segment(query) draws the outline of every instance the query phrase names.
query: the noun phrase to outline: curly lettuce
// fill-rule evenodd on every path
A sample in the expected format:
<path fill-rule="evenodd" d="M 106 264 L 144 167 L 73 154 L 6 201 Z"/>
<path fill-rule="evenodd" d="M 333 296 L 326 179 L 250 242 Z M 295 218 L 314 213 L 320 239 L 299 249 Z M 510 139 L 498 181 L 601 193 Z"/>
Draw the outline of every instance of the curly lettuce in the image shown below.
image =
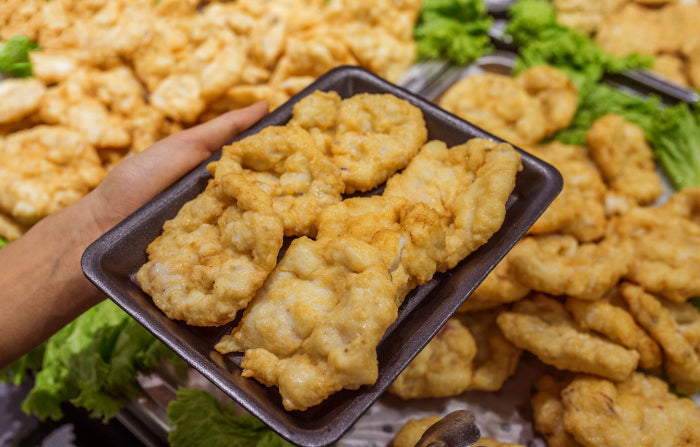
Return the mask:
<path fill-rule="evenodd" d="M 492 24 L 493 20 L 487 13 L 483 0 L 425 0 L 414 31 L 414 37 L 417 47 L 418 59 L 443 59 L 458 65 L 468 64 L 491 51 L 492 47 L 488 32 Z"/>
<path fill-rule="evenodd" d="M 214 447 L 291 447 L 292 445 L 277 435 L 258 419 L 252 416 L 238 414 L 233 406 L 222 405 L 217 399 L 206 391 L 182 387 L 178 389 L 177 398 L 168 404 L 167 413 L 170 423 L 173 428 L 168 437 L 169 444 L 173 447 L 195 447 L 199 446 Z"/>
<path fill-rule="evenodd" d="M 0 73 L 2 76 L 19 78 L 30 77 L 33 75 L 31 62 L 29 58 L 30 51 L 39 50 L 39 45 L 25 36 L 17 35 L 10 38 L 6 43 L 0 43 Z"/>
<path fill-rule="evenodd" d="M 60 419 L 63 414 L 61 406 L 65 401 L 88 410 L 91 416 L 107 421 L 116 415 L 126 404 L 141 392 L 136 379 L 138 371 L 147 371 L 155 367 L 164 359 L 177 363 L 182 361 L 174 353 L 156 339 L 143 327 L 110 301 L 105 301 L 92 308 L 60 330 L 40 347 L 26 355 L 0 372 L 0 378 L 20 383 L 28 373 L 36 373 L 34 386 L 22 404 L 22 408 L 26 413 L 34 415 L 41 419 Z"/>
<path fill-rule="evenodd" d="M 626 69 L 632 69 L 651 66 L 653 58 L 637 55 L 632 55 L 625 57 L 616 57 L 604 51 L 588 36 L 574 29 L 558 24 L 555 10 L 551 2 L 542 0 L 520 0 L 509 7 L 510 19 L 504 32 L 518 48 L 519 57 L 514 68 L 516 73 L 534 66 L 547 64 L 555 67 L 566 73 L 571 78 L 581 95 L 585 96 L 590 89 L 607 73 L 619 73 Z"/>

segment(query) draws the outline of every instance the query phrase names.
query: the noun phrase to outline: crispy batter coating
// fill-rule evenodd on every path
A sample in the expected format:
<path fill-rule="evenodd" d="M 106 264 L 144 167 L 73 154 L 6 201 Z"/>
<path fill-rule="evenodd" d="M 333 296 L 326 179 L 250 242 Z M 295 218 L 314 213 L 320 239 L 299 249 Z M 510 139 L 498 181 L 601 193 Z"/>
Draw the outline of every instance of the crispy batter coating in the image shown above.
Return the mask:
<path fill-rule="evenodd" d="M 404 399 L 412 399 L 453 396 L 461 394 L 468 388 L 472 377 L 472 363 L 477 351 L 477 346 L 469 331 L 456 318 L 451 318 L 438 333 L 401 373 L 388 389 L 389 392 Z"/>
<path fill-rule="evenodd" d="M 618 57 L 624 56 L 634 53 L 649 55 L 659 53 L 663 44 L 664 37 L 663 25 L 655 11 L 630 1 L 614 14 L 607 15 L 600 24 L 595 36 L 596 43 L 604 50 Z"/>
<path fill-rule="evenodd" d="M 340 170 L 322 153 L 309 133 L 301 128 L 286 126 L 269 126 L 261 131 L 223 148 L 221 158 L 207 167 L 214 178 L 223 180 L 232 177 L 241 177 L 254 188 L 262 188 L 272 197 L 274 211 L 278 214 L 284 225 L 285 235 L 314 235 L 316 231 L 316 221 L 321 212 L 326 206 L 339 202 L 342 198 L 343 186 Z"/>
<path fill-rule="evenodd" d="M 568 145 L 557 142 L 537 146 L 527 149 L 534 155 L 553 165 L 561 174 L 563 178 L 563 187 L 560 193 L 530 229 L 528 233 L 535 234 L 558 232 L 574 235 L 580 242 L 590 242 L 600 239 L 605 233 L 607 221 L 605 207 L 606 187 L 599 171 L 589 155 L 589 151 L 585 147 Z"/>
<path fill-rule="evenodd" d="M 97 148 L 128 148 L 132 142 L 127 117 L 138 107 L 145 105 L 144 90 L 128 68 L 122 67 L 106 71 L 94 69 L 82 69 L 75 72 L 68 78 L 56 86 L 49 88 L 42 98 L 40 109 L 40 116 L 46 123 L 59 124 L 74 128 L 85 135 L 89 142 Z"/>
<path fill-rule="evenodd" d="M 427 139 L 427 131 L 422 113 L 420 109 L 401 99 L 389 94 L 358 94 L 343 100 L 335 93 L 314 92 L 295 105 L 292 119 L 289 124 L 309 130 L 322 145 L 332 161 L 341 169 L 347 192 L 366 191 L 378 186 L 398 170 L 406 166 Z"/>
<path fill-rule="evenodd" d="M 475 340 L 477 348 L 476 356 L 473 361 L 472 369 L 473 369 L 472 377 L 468 390 L 493 391 L 499 391 L 507 379 L 515 373 L 522 351 L 506 339 L 496 323 L 496 318 L 503 308 L 497 308 L 474 313 L 461 314 L 457 317 L 467 328 Z"/>
<path fill-rule="evenodd" d="M 324 29 L 315 29 L 289 36 L 285 43 L 285 48 L 271 75 L 270 83 L 275 86 L 281 87 L 291 94 L 295 94 L 314 80 L 332 68 L 342 65 L 358 65 L 357 60 L 345 43 L 340 40 L 331 33 L 324 32 Z"/>
<path fill-rule="evenodd" d="M 459 307 L 458 312 L 472 312 L 497 307 L 501 304 L 513 302 L 522 299 L 529 293 L 531 289 L 518 281 L 513 274 L 510 267 L 510 257 L 508 253 L 496 266 L 463 304 Z"/>
<path fill-rule="evenodd" d="M 95 150 L 80 133 L 66 127 L 41 125 L 11 134 L 0 142 L 0 212 L 8 215 L 22 224 L 32 224 L 74 202 L 85 195 L 102 181 L 105 171 Z"/>
<path fill-rule="evenodd" d="M 700 187 L 687 187 L 672 194 L 665 203 L 662 204 L 660 208 L 664 211 L 670 212 L 688 219 L 700 225 Z"/>
<path fill-rule="evenodd" d="M 323 210 L 319 218 L 317 240 L 338 238 L 347 235 L 367 242 L 380 249 L 383 260 L 388 267 L 392 280 L 398 289 L 397 304 L 400 305 L 407 293 L 416 286 L 425 284 L 432 278 L 445 254 L 445 230 L 441 224 L 441 216 L 434 210 L 422 203 L 412 203 L 402 197 L 376 196 L 348 198 Z"/>
<path fill-rule="evenodd" d="M 700 225 L 686 218 L 660 208 L 638 207 L 612 220 L 612 231 L 633 244 L 635 253 L 633 262 L 625 277 L 651 292 L 656 293 L 672 301 L 681 302 L 693 297 L 700 296 Z"/>
<path fill-rule="evenodd" d="M 26 79 L 4 79 L 0 81 L 0 124 L 4 124 L 19 121 L 38 110 L 42 98 L 46 90 L 45 86 L 39 81 L 32 78 Z"/>
<path fill-rule="evenodd" d="M 665 78 L 669 81 L 684 87 L 690 87 L 690 82 L 687 74 L 686 73 L 686 63 L 682 58 L 676 55 L 668 54 L 655 55 L 651 70 Z"/>
<path fill-rule="evenodd" d="M 547 128 L 547 120 L 537 100 L 529 94 L 511 77 L 493 73 L 465 77 L 456 83 L 445 92 L 439 101 L 440 107 L 484 129 L 513 144 L 523 146 L 535 144 L 545 136 Z"/>
<path fill-rule="evenodd" d="M 392 447 L 415 447 L 416 445 L 427 429 L 442 419 L 439 415 L 420 418 L 409 419 L 395 435 L 392 441 Z"/>
<path fill-rule="evenodd" d="M 357 239 L 347 237 L 317 241 L 302 237 L 295 239 L 246 310 L 241 323 L 215 346 L 222 353 L 241 351 L 246 353 L 242 364 L 244 377 L 252 377 L 268 386 L 278 386 L 286 410 L 303 410 L 320 403 L 331 394 L 342 389 L 357 389 L 362 385 L 375 383 L 378 375 L 376 353 L 376 347 L 390 324 L 397 318 L 396 291 L 378 249 Z"/>
<path fill-rule="evenodd" d="M 164 224 L 163 233 L 147 247 L 148 261 L 138 270 L 137 279 L 143 290 L 151 296 L 154 302 L 169 318 L 182 320 L 193 326 L 217 326 L 233 321 L 238 311 L 245 308 L 274 266 L 283 241 L 282 223 L 273 210 L 271 197 L 259 188 L 252 188 L 243 182 L 211 180 L 204 192 L 183 206 L 175 217 Z"/>
<path fill-rule="evenodd" d="M 383 195 L 402 197 L 414 201 L 421 201 L 445 217 L 447 233 L 446 249 L 447 255 L 440 269 L 444 271 L 455 266 L 470 253 L 486 242 L 500 227 L 505 217 L 505 205 L 515 185 L 515 177 L 522 167 L 519 153 L 509 144 L 501 144 L 483 139 L 472 139 L 464 144 L 449 148 L 441 141 L 431 141 L 424 146 L 419 153 L 403 171 L 388 180 Z"/>
<path fill-rule="evenodd" d="M 553 0 L 553 4 L 557 13 L 557 22 L 562 25 L 574 28 L 584 33 L 593 34 L 604 19 L 629 0 L 601 0 L 597 1 L 583 0 Z"/>
<path fill-rule="evenodd" d="M 630 242 L 612 235 L 607 237 L 598 243 L 580 243 L 571 235 L 549 234 L 540 236 L 529 236 L 521 240 L 510 252 L 511 268 L 517 280 L 534 290 L 554 295 L 566 295 L 582 299 L 594 300 L 601 297 L 616 285 L 623 275 L 627 274 L 633 261 L 634 252 Z"/>
<path fill-rule="evenodd" d="M 621 287 L 621 292 L 637 322 L 658 342 L 664 353 L 664 371 L 679 392 L 690 395 L 700 390 L 700 356 L 691 342 L 685 338 L 679 326 L 673 318 L 668 308 L 664 307 L 661 301 L 638 286 L 630 283 L 624 283 Z"/>
<path fill-rule="evenodd" d="M 570 434 L 566 432 L 564 425 L 564 408 L 561 397 L 561 392 L 572 379 L 568 377 L 556 378 L 550 375 L 544 375 L 537 380 L 535 384 L 536 393 L 531 397 L 531 404 L 533 412 L 534 426 L 535 430 L 543 435 L 547 442 L 548 447 L 582 447 Z"/>
<path fill-rule="evenodd" d="M 559 301 L 541 294 L 537 294 L 532 297 L 515 303 L 512 311 L 502 312 L 497 318 L 497 323 L 507 339 L 520 348 L 530 351 L 545 363 L 562 370 L 590 373 L 615 380 L 624 380 L 638 365 L 639 353 L 583 330 L 577 326 L 571 316 Z"/>
<path fill-rule="evenodd" d="M 624 381 L 617 384 L 605 379 L 587 376 L 576 377 L 562 392 L 562 400 L 564 408 L 564 424 L 566 429 L 580 443 L 586 447 L 601 446 L 619 447 L 632 445 L 639 446 L 675 447 L 700 445 L 700 407 L 690 399 L 680 398 L 670 392 L 666 383 L 659 378 L 635 372 Z"/>
<path fill-rule="evenodd" d="M 660 177 L 655 170 L 654 158 L 651 147 L 647 144 L 643 129 L 637 125 L 626 120 L 621 116 L 613 114 L 607 114 L 593 123 L 586 134 L 586 140 L 593 158 L 606 181 L 613 190 L 633 198 L 640 204 L 649 204 L 655 202 L 664 192 Z"/>
<path fill-rule="evenodd" d="M 627 348 L 636 350 L 640 355 L 639 366 L 646 370 L 653 370 L 662 364 L 661 350 L 658 344 L 649 336 L 645 330 L 638 326 L 633 317 L 625 308 L 612 303 L 610 299 L 602 299 L 593 301 L 568 298 L 565 305 L 566 309 L 571 313 L 578 326 L 586 330 L 591 330 L 601 334 L 610 340 Z"/>
<path fill-rule="evenodd" d="M 541 65 L 526 70 L 515 76 L 515 81 L 531 96 L 537 101 L 545 117 L 545 136 L 550 136 L 559 130 L 567 127 L 571 122 L 578 107 L 578 96 L 575 86 L 566 74 L 548 65 Z"/>

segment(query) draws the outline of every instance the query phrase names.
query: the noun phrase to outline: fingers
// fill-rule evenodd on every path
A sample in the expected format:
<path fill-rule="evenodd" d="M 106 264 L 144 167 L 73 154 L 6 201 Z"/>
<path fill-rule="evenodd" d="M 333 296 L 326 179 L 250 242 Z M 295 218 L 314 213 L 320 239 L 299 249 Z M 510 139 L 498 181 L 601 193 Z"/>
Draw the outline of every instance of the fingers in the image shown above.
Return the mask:
<path fill-rule="evenodd" d="M 194 147 L 199 151 L 205 151 L 207 156 L 219 149 L 260 119 L 268 112 L 269 106 L 267 102 L 263 101 L 241 109 L 228 112 L 214 119 L 175 135 L 177 138 Z"/>
<path fill-rule="evenodd" d="M 266 114 L 268 110 L 268 102 L 260 102 L 248 107 L 226 113 L 212 120 L 184 131 L 179 132 L 159 141 L 140 153 L 123 161 L 113 169 L 91 195 L 97 200 L 99 209 L 106 208 L 110 213 L 100 211 L 96 216 L 113 215 L 112 221 L 104 223 L 107 228 L 131 213 L 144 203 L 180 178 Z"/>
<path fill-rule="evenodd" d="M 150 178 L 152 183 L 151 188 L 163 189 L 183 175 L 265 115 L 268 110 L 268 103 L 263 101 L 244 108 L 228 112 L 210 121 L 172 135 L 154 144 L 146 150 L 129 160 L 123 162 L 117 168 L 123 167 L 132 170 L 138 171 L 138 175 L 142 175 Z"/>

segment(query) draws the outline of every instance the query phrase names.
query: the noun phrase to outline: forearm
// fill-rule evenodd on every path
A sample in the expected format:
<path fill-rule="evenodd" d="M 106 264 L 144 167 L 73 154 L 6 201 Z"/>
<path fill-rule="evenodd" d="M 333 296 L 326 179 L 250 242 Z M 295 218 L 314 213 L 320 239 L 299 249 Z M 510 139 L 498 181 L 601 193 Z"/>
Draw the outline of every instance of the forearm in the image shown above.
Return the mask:
<path fill-rule="evenodd" d="M 90 214 L 89 199 L 86 199 L 42 220 L 29 230 L 24 236 L 0 250 L 0 333 L 0 369 L 38 345 L 72 320 L 101 300 L 103 296 L 84 276 L 80 267 L 81 256 L 86 247 L 102 233 L 102 229 Z"/>

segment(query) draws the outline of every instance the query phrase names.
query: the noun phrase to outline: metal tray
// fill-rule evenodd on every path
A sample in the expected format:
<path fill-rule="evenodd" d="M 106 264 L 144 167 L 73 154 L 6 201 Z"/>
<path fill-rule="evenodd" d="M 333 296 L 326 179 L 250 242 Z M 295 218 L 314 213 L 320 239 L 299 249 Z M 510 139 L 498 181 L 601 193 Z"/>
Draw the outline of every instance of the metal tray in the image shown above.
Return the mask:
<path fill-rule="evenodd" d="M 267 388 L 256 381 L 241 376 L 240 355 L 221 356 L 212 347 L 235 323 L 215 328 L 194 327 L 167 318 L 141 289 L 135 279 L 136 272 L 146 261 L 146 246 L 161 233 L 163 223 L 174 216 L 183 204 L 203 191 L 210 175 L 204 166 L 220 156 L 220 152 L 211 157 L 89 246 L 82 257 L 82 267 L 86 277 L 111 299 L 225 393 L 289 441 L 302 446 L 319 446 L 329 444 L 341 437 L 383 392 L 537 219 L 562 188 L 562 178 L 555 168 L 521 151 L 524 169 L 517 176 L 515 189 L 508 202 L 505 220 L 501 228 L 487 243 L 450 271 L 436 276 L 427 284 L 412 291 L 406 299 L 395 322 L 387 331 L 378 347 L 379 377 L 375 385 L 337 392 L 319 405 L 304 411 L 285 411 L 276 388 Z M 430 138 L 444 140 L 450 147 L 473 137 L 501 140 L 445 111 L 426 100 L 359 67 L 344 66 L 333 69 L 267 116 L 237 139 L 253 134 L 270 125 L 283 125 L 289 120 L 295 103 L 315 90 L 336 90 L 343 99 L 359 93 L 391 93 L 412 103 L 423 111 Z"/>

